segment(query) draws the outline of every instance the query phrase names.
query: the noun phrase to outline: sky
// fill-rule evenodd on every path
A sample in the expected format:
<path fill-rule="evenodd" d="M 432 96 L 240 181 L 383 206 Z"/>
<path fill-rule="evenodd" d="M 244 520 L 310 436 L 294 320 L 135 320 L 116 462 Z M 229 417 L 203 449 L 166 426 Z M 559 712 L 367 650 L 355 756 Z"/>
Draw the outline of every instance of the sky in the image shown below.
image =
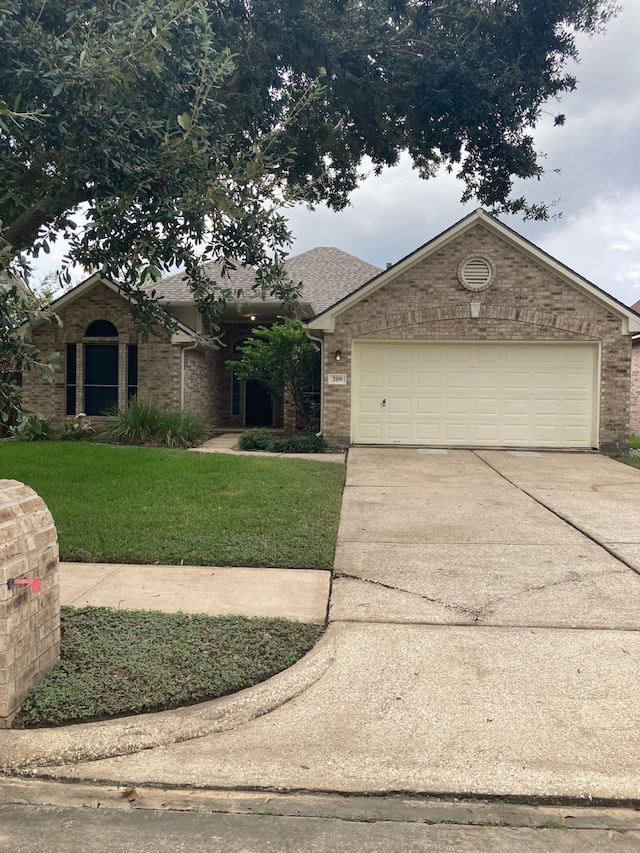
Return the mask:
<path fill-rule="evenodd" d="M 576 272 L 629 306 L 640 299 L 640 3 L 636 0 L 623 0 L 625 7 L 608 26 L 606 34 L 578 40 L 581 61 L 577 67 L 566 66 L 578 79 L 577 90 L 550 104 L 535 133 L 536 148 L 546 153 L 544 178 L 520 183 L 513 188 L 516 196 L 523 194 L 531 201 L 554 202 L 558 218 L 542 223 L 526 222 L 517 217 L 502 217 L 505 223 Z M 474 210 L 479 203 L 460 204 L 463 186 L 454 176 L 443 172 L 427 182 L 419 178 L 407 157 L 378 177 L 369 176 L 352 195 L 350 208 L 336 214 L 319 205 L 313 212 L 301 207 L 292 209 L 288 215 L 294 240 L 291 255 L 319 246 L 335 246 L 381 267 L 396 262 Z M 58 241 L 49 256 L 40 256 L 33 281 L 59 267 L 66 248 Z M 553 127 L 553 117 L 561 111 L 566 117 L 565 126 Z"/>
<path fill-rule="evenodd" d="M 580 65 L 567 67 L 578 79 L 577 90 L 548 105 L 549 115 L 542 120 L 534 135 L 537 149 L 545 152 L 545 176 L 540 180 L 518 182 L 514 195 L 524 194 L 530 201 L 558 202 L 552 210 L 562 216 L 544 223 L 526 222 L 517 216 L 501 217 L 506 224 L 576 272 L 629 306 L 640 299 L 640 3 L 636 0 L 623 0 L 625 7 L 608 26 L 605 35 L 579 38 Z M 321 206 L 311 213 L 302 207 L 291 211 L 289 217 L 294 238 L 293 255 L 320 245 L 335 246 L 379 266 L 396 262 L 478 207 L 477 201 L 462 206 L 460 200 L 464 187 L 454 176 L 442 173 L 427 182 L 419 178 L 407 156 L 398 166 L 387 170 L 379 177 L 369 177 L 353 194 L 350 208 L 336 214 Z M 553 116 L 561 112 L 566 116 L 565 126 L 553 127 Z"/>

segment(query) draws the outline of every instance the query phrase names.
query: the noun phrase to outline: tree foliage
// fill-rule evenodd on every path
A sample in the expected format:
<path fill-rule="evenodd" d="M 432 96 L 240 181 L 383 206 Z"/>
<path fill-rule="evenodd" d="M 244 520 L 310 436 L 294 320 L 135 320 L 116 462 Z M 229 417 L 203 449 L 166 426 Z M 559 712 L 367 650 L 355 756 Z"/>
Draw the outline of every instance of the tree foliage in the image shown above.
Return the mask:
<path fill-rule="evenodd" d="M 308 337 L 301 321 L 287 318 L 269 327 L 258 327 L 239 349 L 242 359 L 227 361 L 227 367 L 235 372 L 239 379 L 258 380 L 272 397 L 281 400 L 288 394 L 294 405 L 297 423 L 305 430 L 309 429 L 315 414 L 312 391 L 319 378 L 319 351 Z"/>
<path fill-rule="evenodd" d="M 475 196 L 483 205 L 545 217 L 547 208 L 510 197 L 513 178 L 536 177 L 542 172 L 530 133 L 545 101 L 573 88 L 576 80 L 564 71 L 565 60 L 576 56 L 575 32 L 597 32 L 615 11 L 611 0 L 21 0 L 0 0 L 3 61 L 0 65 L 0 209 L 5 265 L 19 254 L 38 254 L 60 233 L 71 239 L 71 259 L 123 281 L 134 297 L 134 307 L 144 320 L 145 302 L 136 297 L 137 286 L 175 265 L 184 266 L 204 307 L 209 296 L 199 259 L 256 265 L 260 288 L 282 290 L 281 252 L 288 239 L 281 206 L 294 199 L 342 208 L 358 182 L 362 158 L 368 155 L 377 169 L 393 164 L 406 149 L 425 178 L 442 166 L 455 170 L 465 184 L 464 198 Z M 85 210 L 86 224 L 79 228 L 72 214 Z"/>
<path fill-rule="evenodd" d="M 53 373 L 60 367 L 55 363 L 59 355 L 55 352 L 43 357 L 32 343 L 24 337 L 15 334 L 16 328 L 25 325 L 33 327 L 40 322 L 59 322 L 58 318 L 47 309 L 46 300 L 37 297 L 18 284 L 11 284 L 0 279 L 0 438 L 14 430 L 20 431 L 25 428 L 32 414 L 24 405 L 20 377 L 24 370 L 40 370 L 45 380 L 51 381 Z"/>

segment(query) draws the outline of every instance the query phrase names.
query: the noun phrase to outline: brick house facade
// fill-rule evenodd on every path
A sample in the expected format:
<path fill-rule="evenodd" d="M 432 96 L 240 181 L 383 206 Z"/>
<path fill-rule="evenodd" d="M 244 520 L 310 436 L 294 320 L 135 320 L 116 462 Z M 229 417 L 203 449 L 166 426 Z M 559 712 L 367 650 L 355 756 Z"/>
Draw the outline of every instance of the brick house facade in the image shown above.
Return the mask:
<path fill-rule="evenodd" d="M 331 442 L 476 446 L 617 448 L 626 445 L 631 427 L 640 433 L 640 337 L 633 349 L 635 388 L 631 396 L 632 336 L 640 332 L 640 317 L 479 209 L 384 272 L 337 249 L 315 249 L 287 261 L 290 277 L 303 285 L 300 309 L 310 336 L 322 348 L 322 432 Z M 54 304 L 64 325 L 42 325 L 33 330 L 33 340 L 42 352 L 60 352 L 64 366 L 49 386 L 33 374 L 24 377 L 28 403 L 60 426 L 85 409 L 96 392 L 89 381 L 94 346 L 116 347 L 118 377 L 110 392 L 122 406 L 133 389 L 141 398 L 198 412 L 215 428 L 259 425 L 293 427 L 291 407 L 278 407 L 259 389 L 237 381 L 224 364 L 256 325 L 274 323 L 281 309 L 280 303 L 252 301 L 230 307 L 223 319 L 224 346 L 204 348 L 195 338 L 203 326 L 186 283 L 179 274 L 154 285 L 161 304 L 181 323 L 178 334 L 136 337 L 127 302 L 114 284 L 93 276 Z M 254 271 L 240 268 L 228 286 L 249 289 Z M 115 338 L 95 338 L 90 332 L 109 330 L 109 323 L 115 327 Z"/>
<path fill-rule="evenodd" d="M 403 433 L 403 423 L 395 423 L 397 440 L 389 429 L 385 435 L 385 418 L 391 419 L 394 392 L 389 383 L 390 371 L 380 386 L 380 414 L 366 415 L 376 404 L 375 393 L 362 392 L 363 384 L 378 382 L 378 375 L 385 370 L 377 363 L 371 370 L 365 360 L 366 342 L 376 342 L 376 350 L 402 356 L 402 349 L 394 344 L 414 342 L 413 353 L 437 354 L 439 341 L 455 354 L 457 345 L 479 344 L 466 350 L 477 356 L 488 352 L 480 346 L 492 343 L 509 344 L 507 355 L 517 352 L 516 344 L 589 344 L 598 365 L 593 372 L 593 427 L 588 438 L 575 443 L 579 446 L 607 449 L 625 445 L 628 441 L 631 358 L 631 332 L 640 330 L 640 319 L 611 297 L 548 256 L 482 211 L 477 211 L 308 323 L 311 334 L 323 339 L 325 377 L 338 373 L 340 383 L 324 384 L 323 430 L 328 439 L 341 443 L 358 440 L 358 416 L 368 425 L 372 443 L 442 444 L 436 439 L 416 442 L 409 413 Z M 395 390 L 401 408 L 409 410 L 416 402 L 441 413 L 446 404 L 475 404 L 454 395 L 440 400 L 415 390 L 400 394 Z M 461 282 L 461 271 L 469 261 L 474 268 L 486 271 L 487 280 L 465 286 Z M 450 443 L 473 447 L 473 431 L 469 429 L 462 439 Z M 364 366 L 354 376 L 353 355 L 356 347 Z M 403 367 L 399 377 L 408 383 L 419 374 Z M 527 354 L 558 352 L 563 350 L 529 346 Z M 570 440 L 541 442 L 540 446 L 572 446 Z M 494 439 L 487 444 L 518 445 L 519 441 Z M 550 404 L 562 404 L 562 388 Z M 538 441 L 530 438 L 522 443 L 534 447 Z M 464 383 L 468 377 L 455 374 Z M 588 358 L 590 347 L 582 347 Z M 508 417 L 503 409 L 498 418 Z"/>

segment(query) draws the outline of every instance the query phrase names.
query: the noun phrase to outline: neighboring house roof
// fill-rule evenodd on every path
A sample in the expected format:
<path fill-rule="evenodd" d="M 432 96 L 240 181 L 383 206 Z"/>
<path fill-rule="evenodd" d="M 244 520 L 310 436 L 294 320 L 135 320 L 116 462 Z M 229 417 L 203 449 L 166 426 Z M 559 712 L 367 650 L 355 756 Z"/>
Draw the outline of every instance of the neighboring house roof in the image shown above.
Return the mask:
<path fill-rule="evenodd" d="M 380 268 L 334 247 L 318 247 L 287 259 L 284 266 L 294 284 L 302 283 L 302 301 L 311 305 L 316 313 L 320 313 L 381 272 Z M 222 277 L 218 266 L 211 264 L 204 267 L 207 275 L 222 286 L 236 290 L 240 289 L 248 300 L 262 301 L 252 291 L 255 282 L 255 272 L 253 268 L 240 266 L 235 270 L 230 270 L 228 276 Z M 171 303 L 193 302 L 193 296 L 184 273 L 178 273 L 158 281 L 151 287 L 159 300 Z"/>
<path fill-rule="evenodd" d="M 634 311 L 551 256 L 483 210 L 477 209 L 409 255 L 371 279 L 308 322 L 308 329 L 333 332 L 336 317 L 362 299 L 370 295 L 412 267 L 421 262 L 475 226 L 481 224 L 506 242 L 522 252 L 560 278 L 619 316 L 622 322 L 624 333 L 640 333 L 640 317 Z"/>

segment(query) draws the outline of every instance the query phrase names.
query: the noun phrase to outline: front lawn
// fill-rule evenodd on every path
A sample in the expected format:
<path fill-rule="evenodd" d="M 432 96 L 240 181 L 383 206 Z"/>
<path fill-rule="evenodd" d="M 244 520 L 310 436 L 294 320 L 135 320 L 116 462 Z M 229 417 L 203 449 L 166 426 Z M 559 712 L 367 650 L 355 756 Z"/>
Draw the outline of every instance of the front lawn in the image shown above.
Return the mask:
<path fill-rule="evenodd" d="M 165 709 L 219 697 L 255 685 L 290 666 L 311 649 L 323 631 L 323 627 L 277 619 L 250 619 L 238 616 L 217 617 L 138 611 L 116 611 L 104 608 L 61 608 L 61 658 L 55 669 L 31 691 L 13 727 L 48 726 Z"/>
<path fill-rule="evenodd" d="M 145 563 L 328 569 L 332 567 L 344 478 L 344 465 L 265 457 L 251 458 L 220 454 L 195 454 L 184 451 L 147 448 L 106 446 L 92 443 L 0 443 L 0 477 L 18 480 L 32 487 L 47 503 L 58 529 L 61 560 L 120 563 Z"/>

